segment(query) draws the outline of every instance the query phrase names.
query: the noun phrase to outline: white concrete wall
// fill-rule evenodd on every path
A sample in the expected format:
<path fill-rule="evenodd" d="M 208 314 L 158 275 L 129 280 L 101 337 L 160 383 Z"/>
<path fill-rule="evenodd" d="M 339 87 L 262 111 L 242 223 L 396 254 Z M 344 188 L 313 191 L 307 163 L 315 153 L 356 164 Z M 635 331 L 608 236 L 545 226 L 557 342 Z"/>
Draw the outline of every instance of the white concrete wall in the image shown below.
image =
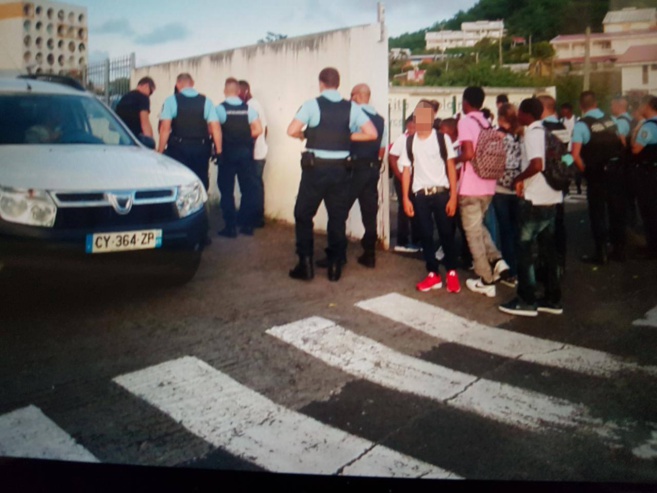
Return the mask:
<path fill-rule="evenodd" d="M 652 70 L 653 64 L 648 64 L 648 84 L 643 84 L 643 64 L 639 65 L 629 66 L 622 67 L 622 90 L 624 94 L 630 91 L 646 91 L 651 94 L 657 94 L 657 70 Z"/>
<path fill-rule="evenodd" d="M 143 76 L 152 76 L 158 88 L 151 98 L 151 120 L 155 130 L 164 99 L 172 94 L 178 73 L 189 72 L 194 77 L 197 89 L 217 104 L 224 100 L 223 87 L 225 79 L 230 76 L 249 81 L 254 95 L 262 104 L 265 110 L 269 126 L 268 142 L 269 152 L 264 174 L 266 193 L 266 216 L 294 223 L 293 211 L 301 175 L 299 162 L 302 143 L 287 136 L 286 130 L 302 103 L 319 95 L 318 75 L 323 68 L 332 66 L 338 69 L 341 75 L 340 92 L 348 99 L 353 86 L 358 83 L 368 83 L 372 90 L 372 105 L 385 117 L 387 113 L 388 93 L 388 49 L 387 34 L 382 35 L 382 25 L 376 24 L 340 30 L 215 53 L 136 69 L 132 76 L 132 87 Z M 360 237 L 363 231 L 357 204 L 352 211 L 347 227 L 350 236 Z M 327 217 L 323 205 L 316 218 L 316 229 L 326 230 Z M 387 237 L 387 215 L 380 211 L 379 238 Z M 381 180 L 381 200 L 388 200 L 388 180 Z M 216 169 L 213 168 L 211 196 L 215 201 L 218 197 L 216 186 Z"/>
<path fill-rule="evenodd" d="M 440 104 L 438 117 L 442 119 L 453 117 L 462 110 L 462 95 L 465 88 L 437 87 L 392 87 L 390 91 L 389 101 L 390 107 L 390 137 L 392 141 L 402 133 L 403 123 L 406 117 L 410 116 L 421 99 L 437 100 Z M 511 104 L 519 105 L 523 99 L 531 97 L 536 93 L 546 93 L 556 97 L 556 87 L 546 88 L 484 88 L 486 96 L 484 105 L 496 115 L 496 97 L 500 94 L 507 94 Z"/>

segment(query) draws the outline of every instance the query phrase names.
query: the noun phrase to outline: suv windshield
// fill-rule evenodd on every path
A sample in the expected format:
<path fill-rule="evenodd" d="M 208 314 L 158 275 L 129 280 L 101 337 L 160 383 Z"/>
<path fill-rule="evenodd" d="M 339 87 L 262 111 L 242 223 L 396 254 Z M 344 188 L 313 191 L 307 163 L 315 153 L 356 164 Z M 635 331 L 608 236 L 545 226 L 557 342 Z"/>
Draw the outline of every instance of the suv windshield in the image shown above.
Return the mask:
<path fill-rule="evenodd" d="M 70 95 L 36 94 L 2 94 L 0 98 L 0 144 L 55 144 L 135 145 L 134 141 L 113 115 L 95 98 Z"/>

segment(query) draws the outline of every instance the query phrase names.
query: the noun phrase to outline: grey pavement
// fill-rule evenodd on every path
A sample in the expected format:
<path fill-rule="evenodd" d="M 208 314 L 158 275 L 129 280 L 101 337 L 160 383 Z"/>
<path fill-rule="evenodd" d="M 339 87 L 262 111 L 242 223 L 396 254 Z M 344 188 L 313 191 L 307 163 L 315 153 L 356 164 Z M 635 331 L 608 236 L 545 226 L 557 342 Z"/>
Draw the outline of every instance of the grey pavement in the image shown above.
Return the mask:
<path fill-rule="evenodd" d="M 468 293 L 463 281 L 472 273 L 460 271 L 463 291 L 455 296 L 444 289 L 425 294 L 415 291 L 415 284 L 426 274 L 420 257 L 379 251 L 376 270 L 365 269 L 355 262 L 361 248 L 355 241 L 349 245 L 349 260 L 340 283 L 330 283 L 319 268 L 312 283 L 291 280 L 287 273 L 295 263 L 293 227 L 271 222 L 253 237 L 213 238 L 195 280 L 181 288 L 156 287 L 117 278 L 108 283 L 92 275 L 63 279 L 27 273 L 4 284 L 0 328 L 0 416 L 33 405 L 102 463 L 258 471 L 270 468 L 247 454 L 241 454 L 190 431 L 184 421 L 116 383 L 113 379 L 185 357 L 195 358 L 273 403 L 351 435 L 469 479 L 503 480 L 657 482 L 657 379 L 648 369 L 657 367 L 657 326 L 632 325 L 657 305 L 657 262 L 635 260 L 594 269 L 575 260 L 591 246 L 583 202 L 574 200 L 568 202 L 569 260 L 564 286 L 564 316 L 541 315 L 535 319 L 512 318 L 497 311 L 497 305 L 513 297 L 513 290 L 499 285 L 496 299 Z M 367 377 L 359 377 L 268 334 L 268 329 L 318 317 L 431 368 L 445 368 L 477 379 L 463 389 L 463 395 L 482 382 L 491 382 L 586 409 L 587 421 L 579 427 L 560 429 L 540 420 L 549 411 L 537 408 L 538 423 L 532 428 L 515 425 L 512 419 L 490 419 L 482 399 L 483 412 L 473 412 L 456 405 L 461 394 L 440 400 L 390 387 Z M 551 362 L 536 364 L 526 352 L 513 358 L 478 344 L 438 338 L 391 318 L 356 307 L 357 303 L 394 293 L 422 303 L 419 316 L 438 308 L 458 317 L 455 325 L 475 322 L 491 334 L 491 346 L 510 333 L 524 335 L 562 347 L 596 351 L 595 355 L 611 356 L 626 366 L 610 374 L 580 371 Z M 326 238 L 316 235 L 316 256 L 321 257 Z M 213 231 L 218 230 L 219 218 L 213 217 Z M 436 326 L 449 319 L 437 317 Z M 185 401 L 176 393 L 173 401 Z"/>

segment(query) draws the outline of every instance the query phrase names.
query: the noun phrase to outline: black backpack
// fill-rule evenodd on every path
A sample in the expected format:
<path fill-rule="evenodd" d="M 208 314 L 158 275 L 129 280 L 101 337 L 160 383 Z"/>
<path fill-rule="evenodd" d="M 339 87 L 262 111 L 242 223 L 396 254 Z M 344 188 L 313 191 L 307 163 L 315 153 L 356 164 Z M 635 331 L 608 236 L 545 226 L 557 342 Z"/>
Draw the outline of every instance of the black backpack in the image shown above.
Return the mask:
<path fill-rule="evenodd" d="M 440 155 L 444 162 L 446 171 L 447 173 L 447 148 L 444 134 L 436 130 L 436 135 L 438 142 L 440 150 Z M 408 136 L 406 142 L 406 149 L 408 157 L 412 164 L 414 163 L 414 157 L 412 148 L 414 142 L 415 134 Z"/>
<path fill-rule="evenodd" d="M 548 129 L 544 127 L 545 137 L 545 160 L 543 174 L 549 186 L 555 190 L 565 192 L 569 190 L 570 184 L 573 177 L 572 170 L 563 160 L 563 156 L 567 154 L 567 145 Z"/>

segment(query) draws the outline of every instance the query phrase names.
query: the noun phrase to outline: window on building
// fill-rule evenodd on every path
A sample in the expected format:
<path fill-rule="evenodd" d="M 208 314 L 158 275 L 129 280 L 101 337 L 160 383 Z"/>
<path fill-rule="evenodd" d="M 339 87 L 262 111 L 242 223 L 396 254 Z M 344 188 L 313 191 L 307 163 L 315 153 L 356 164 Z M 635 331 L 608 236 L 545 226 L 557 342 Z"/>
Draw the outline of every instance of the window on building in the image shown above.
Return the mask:
<path fill-rule="evenodd" d="M 642 68 L 642 84 L 647 85 L 649 82 L 649 69 L 648 65 L 644 65 Z"/>
<path fill-rule="evenodd" d="M 653 71 L 657 71 L 657 64 L 652 64 L 650 68 L 652 72 Z"/>

